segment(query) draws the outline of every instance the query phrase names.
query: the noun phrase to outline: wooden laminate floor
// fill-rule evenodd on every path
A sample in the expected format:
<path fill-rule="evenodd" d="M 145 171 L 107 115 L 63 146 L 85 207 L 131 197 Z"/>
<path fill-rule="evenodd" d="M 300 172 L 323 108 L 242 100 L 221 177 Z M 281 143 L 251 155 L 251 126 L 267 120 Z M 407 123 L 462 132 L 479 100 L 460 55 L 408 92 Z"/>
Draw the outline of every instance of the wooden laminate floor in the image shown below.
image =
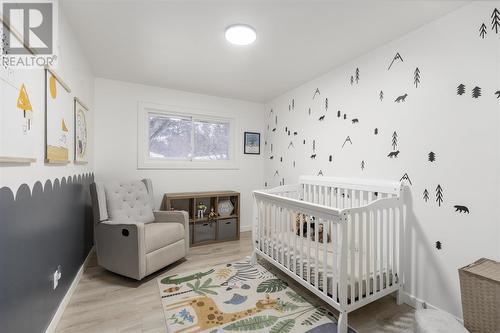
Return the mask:
<path fill-rule="evenodd" d="M 74 333 L 87 332 L 97 333 L 112 332 L 136 332 L 147 333 L 166 332 L 166 326 L 162 309 L 156 278 L 164 274 L 177 273 L 237 260 L 251 254 L 251 233 L 242 233 L 240 241 L 222 243 L 192 248 L 187 258 L 156 273 L 139 282 L 111 273 L 97 266 L 96 257 L 92 256 L 80 282 L 67 307 L 56 330 L 60 333 L 70 332 Z M 406 305 L 397 306 L 394 299 L 388 296 L 349 314 L 349 324 L 360 333 L 380 333 L 413 332 L 414 312 L 412 308 Z"/>

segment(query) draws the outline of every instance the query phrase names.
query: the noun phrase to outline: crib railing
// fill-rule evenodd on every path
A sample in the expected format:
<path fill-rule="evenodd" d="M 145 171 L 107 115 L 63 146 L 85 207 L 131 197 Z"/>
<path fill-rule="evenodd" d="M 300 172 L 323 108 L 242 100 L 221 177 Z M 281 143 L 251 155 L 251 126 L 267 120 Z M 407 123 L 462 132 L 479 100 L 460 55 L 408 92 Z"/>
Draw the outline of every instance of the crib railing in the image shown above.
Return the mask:
<path fill-rule="evenodd" d="M 303 177 L 300 184 L 283 186 L 271 190 L 254 192 L 256 211 L 254 230 L 255 252 L 264 257 L 315 294 L 339 310 L 349 312 L 399 289 L 402 282 L 400 274 L 402 265 L 403 214 L 399 183 L 391 182 L 366 186 L 329 181 L 322 183 L 315 177 L 308 179 Z M 297 216 L 301 217 L 314 218 L 314 224 L 306 222 L 304 227 L 295 228 Z M 321 227 L 323 231 L 320 237 Z"/>

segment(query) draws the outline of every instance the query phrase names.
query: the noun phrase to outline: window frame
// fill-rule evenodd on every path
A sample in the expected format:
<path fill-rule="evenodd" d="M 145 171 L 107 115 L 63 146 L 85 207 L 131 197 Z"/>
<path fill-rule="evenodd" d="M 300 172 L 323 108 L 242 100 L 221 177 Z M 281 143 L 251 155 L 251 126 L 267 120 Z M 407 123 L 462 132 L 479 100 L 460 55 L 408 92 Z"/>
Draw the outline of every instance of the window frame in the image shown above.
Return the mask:
<path fill-rule="evenodd" d="M 239 165 L 239 144 L 237 134 L 239 131 L 239 121 L 238 117 L 223 110 L 216 113 L 212 111 L 195 109 L 185 107 L 161 105 L 152 103 L 143 102 L 139 102 L 137 124 L 138 122 L 138 136 L 137 165 L 138 169 L 196 169 L 200 170 L 225 169 L 238 169 Z M 199 120 L 204 121 L 225 122 L 229 123 L 229 147 L 228 152 L 229 156 L 229 160 L 198 160 L 194 159 L 188 160 L 181 160 L 157 158 L 150 157 L 149 144 L 149 119 L 150 115 L 165 116 L 183 118 L 189 118 L 193 121 Z"/>

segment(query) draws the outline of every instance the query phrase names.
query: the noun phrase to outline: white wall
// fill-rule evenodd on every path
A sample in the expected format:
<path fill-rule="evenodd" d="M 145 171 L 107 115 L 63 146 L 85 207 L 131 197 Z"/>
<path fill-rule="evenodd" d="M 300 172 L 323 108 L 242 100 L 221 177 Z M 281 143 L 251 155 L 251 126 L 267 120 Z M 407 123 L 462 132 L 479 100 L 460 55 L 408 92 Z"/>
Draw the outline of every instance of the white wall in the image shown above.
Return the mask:
<path fill-rule="evenodd" d="M 499 197 L 499 124 L 500 100 L 493 93 L 500 89 L 500 35 L 491 30 L 491 14 L 498 2 L 481 2 L 466 6 L 420 29 L 349 62 L 325 75 L 279 97 L 267 104 L 267 116 L 272 108 L 275 112 L 267 119 L 270 129 L 266 133 L 269 142 L 266 148 L 265 178 L 269 186 L 277 186 L 283 177 L 286 184 L 294 183 L 301 174 L 317 174 L 321 169 L 325 176 L 340 176 L 398 180 L 407 172 L 412 181 L 407 198 L 408 216 L 405 289 L 408 293 L 460 317 L 461 310 L 457 269 L 481 257 L 500 258 Z M 399 157 L 391 159 L 386 156 L 392 151 L 391 142 L 394 130 L 398 133 Z M 444 190 L 444 203 L 439 207 L 436 201 L 435 190 L 439 183 Z M 470 210 L 470 214 L 460 214 L 454 210 L 453 205 L 466 205 Z M 482 96 L 477 99 L 471 98 L 471 89 L 476 86 L 482 87 Z M 414 71 L 417 66 L 421 72 L 421 84 L 416 88 L 414 84 Z M 359 83 L 350 84 L 350 78 L 357 68 L 361 71 Z M 484 21 L 489 28 L 484 39 L 479 38 L 479 28 Z M 388 66 L 398 51 L 405 62 L 396 62 L 389 71 Z M 456 89 L 460 83 L 466 84 L 466 94 L 457 96 Z M 316 140 L 316 160 L 311 159 L 312 140 Z M 435 163 L 428 162 L 427 155 L 432 150 L 437 156 Z M 406 92 L 408 96 L 405 102 L 395 103 L 395 99 Z M 347 114 L 347 121 L 336 117 L 337 110 Z M 423 199 L 424 189 L 428 189 L 431 198 L 427 203 Z M 348 135 L 354 144 L 341 147 Z M 442 241 L 443 250 L 435 249 L 435 241 Z M 274 160 L 269 159 L 271 142 L 274 149 Z M 321 95 L 312 100 L 316 88 L 320 89 Z M 293 98 L 295 102 L 294 110 L 288 111 Z M 285 126 L 293 132 L 290 137 L 285 132 Z M 352 118 L 359 118 L 359 124 L 352 124 Z M 379 99 L 380 90 L 384 91 L 384 100 Z M 274 124 L 274 115 L 278 115 L 278 125 Z M 317 118 L 326 114 L 325 120 L 321 122 Z M 287 149 L 291 140 L 296 147 Z M 325 112 L 325 98 L 330 106 Z M 379 128 L 379 134 L 374 136 L 374 128 Z M 328 156 L 333 154 L 333 162 L 329 163 Z M 361 170 L 361 161 L 366 163 L 365 169 Z M 276 169 L 280 176 L 274 176 Z"/>
<path fill-rule="evenodd" d="M 85 165 L 76 165 L 72 163 L 65 165 L 45 165 L 44 160 L 44 116 L 45 82 L 42 70 L 32 70 L 40 73 L 36 74 L 40 79 L 38 87 L 31 87 L 29 93 L 33 108 L 33 128 L 35 140 L 35 146 L 34 151 L 37 162 L 30 165 L 12 166 L 0 165 L 0 187 L 10 187 L 14 193 L 21 184 L 26 183 L 31 187 L 37 181 L 45 182 L 46 180 L 93 172 L 94 157 L 93 132 L 93 122 L 94 110 L 93 106 L 94 92 L 94 77 L 81 48 L 75 39 L 75 35 L 71 29 L 61 8 L 59 8 L 59 59 L 56 71 L 69 86 L 72 90 L 71 95 L 80 98 L 90 109 L 88 114 L 89 128 L 89 163 Z M 69 156 L 72 161 L 74 154 L 74 124 L 72 119 L 66 123 L 69 130 Z M 73 116 L 73 102 L 70 109 Z"/>
<path fill-rule="evenodd" d="M 263 155 L 245 155 L 241 152 L 243 144 L 243 131 L 263 132 L 264 122 L 264 112 L 262 104 L 241 101 L 160 88 L 104 79 L 96 79 L 95 88 L 95 104 L 96 110 L 95 121 L 96 160 L 95 167 L 97 180 L 152 178 L 157 208 L 159 207 L 163 193 L 170 192 L 221 190 L 235 190 L 241 193 L 242 229 L 248 229 L 251 224 L 252 208 L 252 191 L 263 186 Z M 215 113 L 219 112 L 233 114 L 239 118 L 238 146 L 240 162 L 238 170 L 137 170 L 137 114 L 139 102 L 148 102 L 169 106 L 169 105 L 208 111 Z"/>

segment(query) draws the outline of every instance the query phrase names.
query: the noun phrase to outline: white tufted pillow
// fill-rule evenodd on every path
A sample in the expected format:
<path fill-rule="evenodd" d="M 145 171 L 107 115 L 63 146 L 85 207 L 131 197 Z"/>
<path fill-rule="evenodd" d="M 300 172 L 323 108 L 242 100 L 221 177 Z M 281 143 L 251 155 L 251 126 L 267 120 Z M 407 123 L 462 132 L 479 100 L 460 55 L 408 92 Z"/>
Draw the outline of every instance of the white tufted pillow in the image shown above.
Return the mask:
<path fill-rule="evenodd" d="M 154 221 L 153 210 L 150 203 L 150 198 L 145 184 L 141 181 L 133 181 L 125 182 L 110 182 L 105 185 L 106 198 L 109 217 L 113 221 L 124 221 L 141 222 L 145 223 Z"/>

